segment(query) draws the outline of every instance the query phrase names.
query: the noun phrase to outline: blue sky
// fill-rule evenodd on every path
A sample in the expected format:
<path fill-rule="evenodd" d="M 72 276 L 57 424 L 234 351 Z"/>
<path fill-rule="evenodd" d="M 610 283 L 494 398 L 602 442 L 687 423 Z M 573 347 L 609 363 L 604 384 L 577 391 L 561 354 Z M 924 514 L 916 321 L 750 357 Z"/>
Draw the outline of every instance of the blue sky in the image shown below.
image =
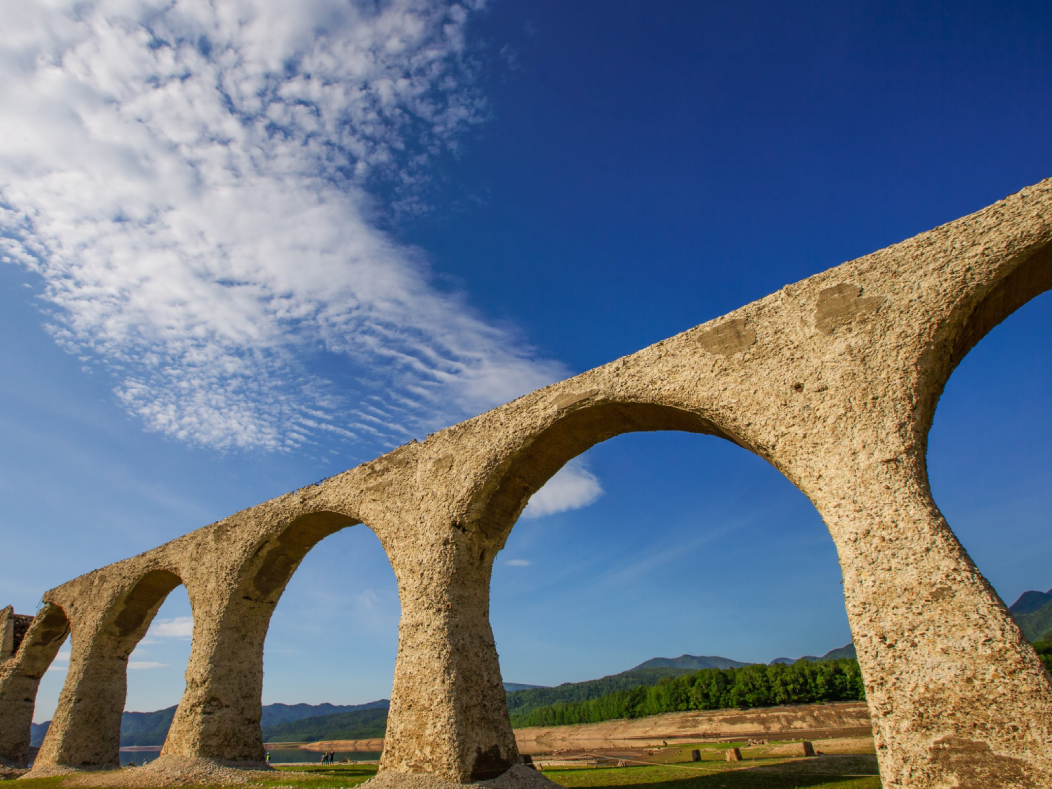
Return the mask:
<path fill-rule="evenodd" d="M 1052 8 L 1043 3 L 815 3 L 802 8 L 764 2 L 468 2 L 170 2 L 102 0 L 46 7 L 4 1 L 0 51 L 0 349 L 0 535 L 4 542 L 0 602 L 32 613 L 46 588 L 358 463 L 552 381 L 606 362 L 710 319 L 804 277 L 974 211 L 1052 173 Z M 849 641 L 834 547 L 811 503 L 765 462 L 713 437 L 642 433 L 618 438 L 592 449 L 538 494 L 494 568 L 492 619 L 505 680 L 549 685 L 615 673 L 657 655 L 716 654 L 748 661 L 822 653 Z M 977 564 L 1009 604 L 1024 590 L 1052 588 L 1049 297 L 1044 296 L 1011 317 L 969 355 L 951 380 L 936 416 L 928 458 L 935 498 Z M 393 575 L 374 535 L 360 526 L 327 538 L 306 558 L 275 613 L 265 652 L 264 702 L 359 703 L 390 695 L 399 609 Z M 132 658 L 127 709 L 153 710 L 178 702 L 189 647 L 190 607 L 180 587 Z M 64 677 L 61 659 L 43 680 L 35 720 L 49 719 Z"/>

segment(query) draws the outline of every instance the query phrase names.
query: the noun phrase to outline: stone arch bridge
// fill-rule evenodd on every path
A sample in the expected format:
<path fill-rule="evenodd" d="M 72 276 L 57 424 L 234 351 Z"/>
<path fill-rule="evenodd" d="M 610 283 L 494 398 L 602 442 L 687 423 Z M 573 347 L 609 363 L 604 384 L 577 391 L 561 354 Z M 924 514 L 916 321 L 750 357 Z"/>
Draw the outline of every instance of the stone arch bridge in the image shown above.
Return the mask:
<path fill-rule="evenodd" d="M 161 758 L 205 758 L 252 765 L 264 760 L 260 723 L 264 639 L 274 607 L 301 559 L 319 540 L 340 529 L 364 523 L 378 535 L 396 574 L 402 610 L 393 694 L 381 770 L 433 774 L 461 783 L 501 774 L 517 757 L 488 616 L 491 567 L 529 497 L 569 460 L 599 442 L 629 431 L 676 430 L 717 435 L 767 459 L 813 501 L 837 546 L 846 604 L 872 717 L 884 787 L 1052 787 L 1052 684 L 996 594 L 957 541 L 930 495 L 926 467 L 927 436 L 943 386 L 963 356 L 1001 320 L 1052 285 L 1052 178 L 962 219 L 791 285 L 734 312 L 405 446 L 335 477 L 245 510 L 135 557 L 101 568 L 52 589 L 12 655 L 0 664 L 0 758 L 25 764 L 36 686 L 68 633 L 73 643 L 67 679 L 35 769 L 116 767 L 128 656 L 171 589 L 185 585 L 195 621 L 185 689 Z"/>

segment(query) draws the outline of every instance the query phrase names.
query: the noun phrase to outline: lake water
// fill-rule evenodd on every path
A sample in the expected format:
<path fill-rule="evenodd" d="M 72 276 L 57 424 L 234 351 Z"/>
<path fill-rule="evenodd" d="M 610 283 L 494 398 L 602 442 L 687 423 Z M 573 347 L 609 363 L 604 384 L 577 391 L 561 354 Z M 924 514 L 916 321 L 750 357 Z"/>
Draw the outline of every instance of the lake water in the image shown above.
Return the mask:
<path fill-rule="evenodd" d="M 272 763 L 321 763 L 322 753 L 298 748 L 268 749 Z M 120 750 L 120 759 L 122 766 L 133 762 L 137 765 L 142 765 L 144 761 L 151 762 L 160 755 L 160 748 L 152 749 Z M 335 759 L 337 763 L 342 762 L 345 758 L 354 761 L 363 761 L 378 760 L 381 752 L 359 751 L 335 751 Z"/>
<path fill-rule="evenodd" d="M 272 763 L 321 763 L 322 753 L 298 748 L 268 750 Z M 378 760 L 381 752 L 357 751 L 335 751 L 335 759 L 337 763 L 342 762 L 345 758 L 354 761 L 361 761 Z"/>
<path fill-rule="evenodd" d="M 121 765 L 126 765 L 132 762 L 137 765 L 141 766 L 144 761 L 150 762 L 156 759 L 160 754 L 161 749 L 159 746 L 155 749 L 141 749 L 137 748 L 133 750 L 120 749 L 119 756 Z"/>

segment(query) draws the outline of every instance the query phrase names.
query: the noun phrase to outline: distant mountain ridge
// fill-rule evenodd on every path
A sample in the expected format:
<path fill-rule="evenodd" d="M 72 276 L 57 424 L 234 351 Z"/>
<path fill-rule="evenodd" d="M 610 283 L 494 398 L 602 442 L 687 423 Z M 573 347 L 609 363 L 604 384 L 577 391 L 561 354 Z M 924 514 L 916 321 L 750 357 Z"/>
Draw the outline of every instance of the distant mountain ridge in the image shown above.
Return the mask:
<path fill-rule="evenodd" d="M 124 712 L 121 717 L 121 747 L 162 745 L 172 722 L 177 706 L 151 712 Z M 278 703 L 262 707 L 261 726 L 265 732 L 271 728 L 309 718 L 374 709 L 387 709 L 390 703 L 387 698 L 359 705 L 336 705 L 325 703 L 317 705 L 301 704 L 290 705 Z M 40 724 L 31 724 L 31 745 L 38 748 L 50 727 L 50 720 Z"/>
<path fill-rule="evenodd" d="M 263 730 L 264 742 L 309 742 L 332 739 L 339 740 L 351 740 L 381 738 L 385 735 L 388 712 L 388 706 L 380 708 L 357 709 L 353 711 L 309 717 L 266 727 Z"/>
<path fill-rule="evenodd" d="M 1024 592 L 1008 609 L 1029 641 L 1036 642 L 1052 634 L 1052 589 L 1047 592 L 1033 591 Z"/>
<path fill-rule="evenodd" d="M 685 654 L 677 658 L 653 658 L 635 667 L 633 671 L 641 669 L 660 667 L 665 668 L 687 669 L 693 671 L 708 668 L 718 668 L 722 669 L 742 667 L 749 664 L 718 656 L 695 656 Z"/>
<path fill-rule="evenodd" d="M 806 655 L 796 659 L 781 657 L 773 659 L 768 665 L 780 664 L 787 665 L 791 665 L 797 662 L 804 662 L 808 661 L 813 662 L 848 658 L 853 659 L 857 659 L 857 654 L 853 642 L 849 642 L 848 644 L 842 647 L 831 650 L 820 657 L 810 655 Z"/>

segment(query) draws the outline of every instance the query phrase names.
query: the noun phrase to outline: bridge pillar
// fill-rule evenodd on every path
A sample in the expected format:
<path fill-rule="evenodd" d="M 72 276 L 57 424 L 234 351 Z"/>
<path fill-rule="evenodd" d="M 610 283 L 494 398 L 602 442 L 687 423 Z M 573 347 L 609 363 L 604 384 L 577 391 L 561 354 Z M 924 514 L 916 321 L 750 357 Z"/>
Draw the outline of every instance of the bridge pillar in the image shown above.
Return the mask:
<path fill-rule="evenodd" d="M 109 635 L 87 627 L 80 627 L 74 620 L 71 656 L 68 672 L 51 725 L 34 763 L 34 770 L 52 767 L 71 767 L 79 769 L 103 769 L 119 767 L 120 724 L 126 698 L 128 657 L 132 647 Z"/>
<path fill-rule="evenodd" d="M 56 606 L 47 603 L 34 619 L 21 643 L 12 656 L 0 664 L 0 763 L 5 762 L 14 767 L 28 767 L 30 753 L 31 725 L 39 682 L 53 660 L 69 632 L 69 625 L 63 612 Z"/>
<path fill-rule="evenodd" d="M 260 724 L 264 642 L 275 602 L 248 599 L 236 594 L 222 601 L 196 601 L 194 607 L 195 620 L 191 653 L 186 673 L 186 687 L 162 750 L 162 757 L 197 757 L 243 763 L 247 766 L 259 766 L 266 761 Z"/>
<path fill-rule="evenodd" d="M 906 455 L 859 463 L 857 457 L 842 459 L 816 502 L 836 542 L 844 580 L 846 607 L 866 688 L 884 789 L 939 789 L 943 787 L 1052 787 L 1052 684 L 1041 663 L 1000 600 L 951 531 L 929 494 L 922 459 Z"/>
<path fill-rule="evenodd" d="M 401 603 L 398 654 L 381 770 L 411 773 L 431 773 L 460 784 L 499 776 L 517 761 L 518 753 L 509 721 L 495 644 L 489 621 L 489 586 L 493 560 L 499 546 L 488 544 L 477 532 L 452 525 L 446 533 L 425 541 L 419 540 L 405 550 L 388 550 L 397 579 Z"/>

